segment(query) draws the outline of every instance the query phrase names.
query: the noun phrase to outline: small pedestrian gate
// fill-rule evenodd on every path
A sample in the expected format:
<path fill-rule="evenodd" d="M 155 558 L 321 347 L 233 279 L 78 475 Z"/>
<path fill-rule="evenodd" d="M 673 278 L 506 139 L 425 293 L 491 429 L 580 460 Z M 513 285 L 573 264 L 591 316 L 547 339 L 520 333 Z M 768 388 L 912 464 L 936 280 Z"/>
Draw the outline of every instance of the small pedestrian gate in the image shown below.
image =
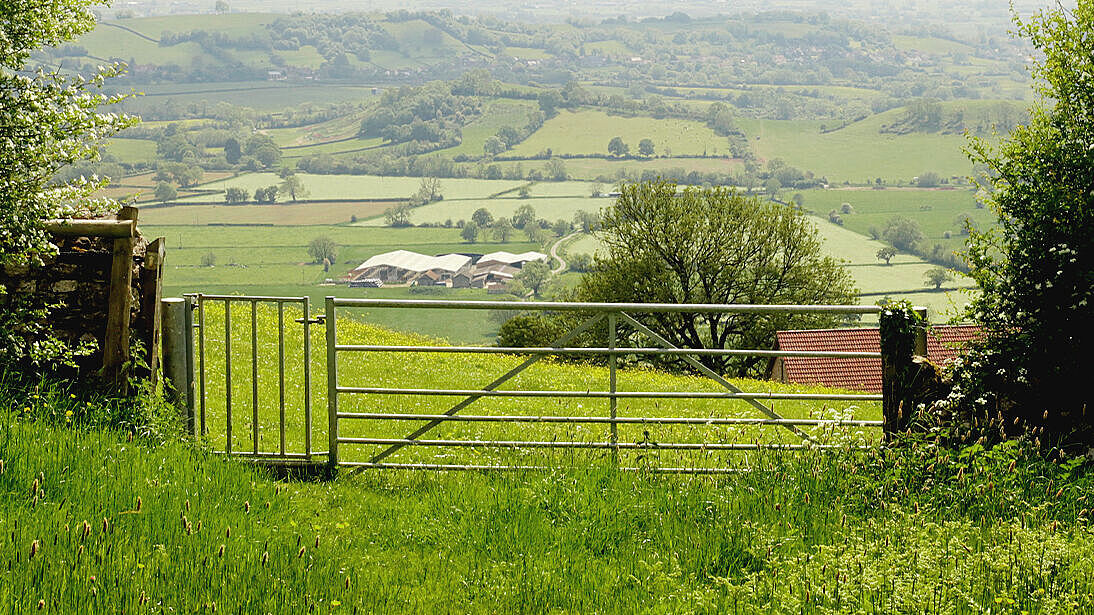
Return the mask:
<path fill-rule="evenodd" d="M 545 467 L 456 454 L 451 451 L 523 451 L 571 449 L 601 450 L 617 462 L 623 452 L 702 451 L 827 448 L 802 428 L 835 427 L 879 428 L 884 422 L 857 418 L 785 418 L 774 410 L 773 401 L 881 402 L 881 394 L 753 392 L 743 390 L 698 360 L 704 356 L 880 358 L 881 352 L 841 352 L 678 348 L 645 324 L 635 315 L 747 314 L 761 316 L 809 313 L 876 314 L 881 310 L 874 306 L 700 305 L 360 299 L 326 298 L 324 314 L 312 319 L 307 297 L 255 297 L 196 294 L 188 297 L 195 314 L 196 417 L 203 435 L 222 453 L 278 463 L 326 463 L 332 468 L 502 469 Z M 425 344 L 360 343 L 363 339 L 343 340 L 338 317 L 360 308 L 407 310 L 497 310 L 576 313 L 578 324 L 547 346 L 535 348 Z M 515 367 L 480 385 L 426 387 L 398 380 L 400 372 L 417 365 L 429 370 L 428 356 L 464 356 L 462 366 L 478 355 L 525 357 Z M 717 390 L 622 390 L 617 364 L 622 356 L 678 358 Z M 601 357 L 607 367 L 586 370 L 607 377 L 603 387 L 565 390 L 511 387 L 545 358 L 574 355 Z M 687 438 L 681 441 L 653 442 L 648 438 L 620 438 L 620 429 L 652 429 L 656 426 L 693 429 L 775 427 L 794 436 L 795 442 L 732 442 Z M 602 438 L 532 439 L 518 437 L 430 436 L 456 426 L 501 425 L 518 430 L 530 424 L 567 426 L 571 429 L 607 428 Z M 638 403 L 641 399 L 667 404 L 737 402 L 747 404 L 754 416 L 702 415 L 653 416 L 620 414 L 620 403 Z M 499 411 L 471 414 L 463 410 L 493 400 L 537 400 L 534 412 Z M 552 402 L 559 404 L 603 399 L 602 410 L 544 414 L 541 410 Z M 719 472 L 729 468 L 647 464 L 646 469 L 662 472 Z M 312 356 L 310 326 L 324 324 L 324 359 Z M 594 347 L 571 346 L 575 340 L 592 332 L 603 335 L 607 345 Z M 326 386 L 312 395 L 312 365 L 325 372 Z M 442 450 L 447 456 L 397 460 L 402 453 Z M 327 420 L 312 428 L 313 404 L 325 404 Z M 406 405 L 436 404 L 446 399 L 457 400 L 427 411 L 407 411 Z M 353 357 L 372 357 L 369 370 L 354 368 Z M 327 451 L 313 450 L 313 439 L 326 437 Z M 260 437 L 261 431 L 275 425 L 276 439 Z M 361 372 L 383 382 L 360 382 Z M 375 426 L 383 433 L 363 433 L 363 426 Z M 212 370 L 210 352 L 221 358 Z M 244 307 L 242 326 L 235 308 Z M 250 392 L 240 399 L 240 385 Z M 263 329 L 276 327 L 276 337 Z M 399 362 L 397 356 L 419 358 Z"/>
<path fill-rule="evenodd" d="M 327 450 L 314 450 L 313 443 L 312 325 L 321 324 L 323 319 L 311 317 L 310 298 L 193 294 L 185 296 L 192 315 L 193 341 L 188 345 L 197 356 L 188 360 L 193 372 L 195 399 L 191 404 L 196 429 L 218 453 L 288 464 L 309 463 L 326 456 Z M 207 363 L 211 354 L 219 359 L 217 369 Z"/>

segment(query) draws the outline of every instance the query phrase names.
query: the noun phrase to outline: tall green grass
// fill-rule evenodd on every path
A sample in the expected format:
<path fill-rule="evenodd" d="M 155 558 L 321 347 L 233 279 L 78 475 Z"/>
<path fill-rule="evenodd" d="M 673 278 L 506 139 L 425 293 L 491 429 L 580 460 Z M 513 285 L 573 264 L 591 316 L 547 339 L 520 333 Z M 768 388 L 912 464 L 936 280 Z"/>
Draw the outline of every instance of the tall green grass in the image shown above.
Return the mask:
<path fill-rule="evenodd" d="M 1093 476 L 1076 465 L 1048 463 L 1025 455 L 1019 447 L 951 452 L 923 447 L 871 452 L 765 453 L 751 472 L 719 477 L 658 476 L 599 469 L 507 474 L 392 472 L 348 476 L 329 483 L 283 482 L 182 441 L 150 441 L 64 417 L 86 403 L 57 388 L 30 392 L 2 387 L 0 402 L 0 612 L 98 613 L 427 612 L 464 613 L 652 612 L 691 613 L 1082 613 L 1094 610 L 1094 533 L 1088 520 Z"/>

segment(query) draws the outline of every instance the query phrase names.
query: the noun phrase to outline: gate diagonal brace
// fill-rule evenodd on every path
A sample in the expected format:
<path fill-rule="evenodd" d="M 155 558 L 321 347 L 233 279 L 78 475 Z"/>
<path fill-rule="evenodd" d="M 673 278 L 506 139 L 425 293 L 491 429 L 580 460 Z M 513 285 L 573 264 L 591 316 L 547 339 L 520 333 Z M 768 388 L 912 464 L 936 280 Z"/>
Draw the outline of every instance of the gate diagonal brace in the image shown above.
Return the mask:
<path fill-rule="evenodd" d="M 732 392 L 739 393 L 744 391 L 721 376 L 691 356 L 681 354 L 682 360 L 706 376 Z M 679 348 L 626 313 L 622 312 L 618 313 L 622 319 L 664 348 L 676 349 Z M 754 399 L 745 400 L 773 420 L 783 418 L 771 409 Z M 813 437 L 792 425 L 781 425 L 802 439 L 812 442 L 817 442 Z"/>
<path fill-rule="evenodd" d="M 579 325 L 550 344 L 551 348 L 562 348 L 575 337 L 599 323 L 604 319 L 606 315 L 602 313 L 592 316 Z M 495 389 L 548 355 L 536 355 L 530 357 L 519 365 L 484 387 L 483 390 L 488 391 Z M 445 422 L 438 420 L 432 420 L 402 439 L 407 440 L 414 440 Z M 451 417 L 484 396 L 481 395 L 472 395 L 461 401 L 443 414 Z M 377 463 L 404 447 L 406 443 L 399 443 L 391 446 L 373 457 L 369 463 Z"/>

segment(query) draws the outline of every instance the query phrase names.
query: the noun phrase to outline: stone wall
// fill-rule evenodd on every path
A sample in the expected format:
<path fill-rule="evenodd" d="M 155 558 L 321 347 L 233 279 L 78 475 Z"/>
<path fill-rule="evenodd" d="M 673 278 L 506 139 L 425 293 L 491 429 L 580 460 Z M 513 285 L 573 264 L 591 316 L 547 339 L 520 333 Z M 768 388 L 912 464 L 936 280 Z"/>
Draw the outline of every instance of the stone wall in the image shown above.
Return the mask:
<path fill-rule="evenodd" d="M 81 374 L 96 372 L 103 366 L 103 354 L 107 333 L 107 320 L 114 239 L 79 237 L 56 237 L 54 241 L 60 253 L 43 266 L 7 266 L 0 269 L 0 284 L 7 287 L 12 298 L 29 299 L 32 304 L 58 305 L 50 313 L 50 325 L 56 337 L 72 345 L 90 342 L 97 348 L 93 354 L 78 361 Z M 147 351 L 154 336 L 155 320 L 145 308 L 148 302 L 142 300 L 147 294 L 142 286 L 148 278 L 140 274 L 148 248 L 148 242 L 137 236 L 132 256 L 133 280 L 131 287 L 130 340 L 142 340 Z"/>

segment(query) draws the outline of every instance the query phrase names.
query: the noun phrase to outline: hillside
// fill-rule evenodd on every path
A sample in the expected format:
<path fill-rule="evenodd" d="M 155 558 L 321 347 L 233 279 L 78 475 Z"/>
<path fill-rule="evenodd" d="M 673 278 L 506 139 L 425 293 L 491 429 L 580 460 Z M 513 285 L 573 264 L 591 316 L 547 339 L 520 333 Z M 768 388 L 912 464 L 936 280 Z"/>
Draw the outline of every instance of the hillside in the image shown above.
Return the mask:
<path fill-rule="evenodd" d="M 0 569 L 0 608 L 12 612 L 134 611 L 221 612 L 345 611 L 505 613 L 665 611 L 747 613 L 766 603 L 816 613 L 899 610 L 932 613 L 975 611 L 983 604 L 1046 614 L 1082 612 L 1093 608 L 1089 554 L 1094 547 L 1084 506 L 1092 477 L 1005 452 L 993 457 L 972 451 L 948 463 L 898 450 L 885 454 L 774 454 L 749 457 L 751 472 L 691 478 L 563 467 L 551 472 L 475 473 L 391 472 L 343 476 L 332 482 L 280 480 L 242 463 L 216 457 L 189 443 L 136 441 L 122 432 L 80 426 L 88 406 L 62 389 L 38 389 L 32 396 L 3 385 L 0 391 L 0 534 L 8 565 Z M 76 424 L 64 422 L 70 408 Z"/>

